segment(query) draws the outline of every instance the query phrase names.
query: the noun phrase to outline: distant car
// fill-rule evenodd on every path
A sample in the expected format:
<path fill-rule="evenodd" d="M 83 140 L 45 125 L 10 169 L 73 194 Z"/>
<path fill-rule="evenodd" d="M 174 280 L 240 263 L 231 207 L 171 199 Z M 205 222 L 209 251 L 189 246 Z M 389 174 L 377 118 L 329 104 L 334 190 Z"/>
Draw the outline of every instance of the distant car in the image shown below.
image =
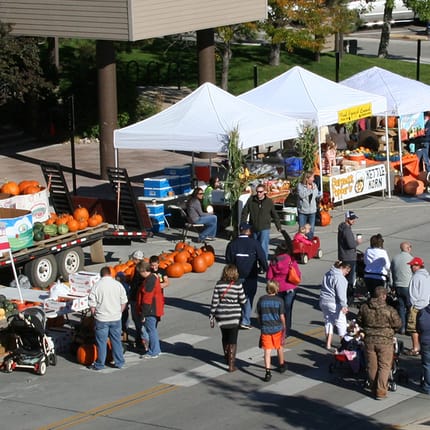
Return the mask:
<path fill-rule="evenodd" d="M 356 0 L 348 2 L 348 9 L 353 10 L 357 10 L 359 17 L 364 25 L 371 25 L 383 22 L 385 4 L 385 0 Z M 404 5 L 402 0 L 394 0 L 394 4 L 391 23 L 405 21 L 413 21 L 415 18 L 415 14 L 413 10 L 409 9 Z"/>

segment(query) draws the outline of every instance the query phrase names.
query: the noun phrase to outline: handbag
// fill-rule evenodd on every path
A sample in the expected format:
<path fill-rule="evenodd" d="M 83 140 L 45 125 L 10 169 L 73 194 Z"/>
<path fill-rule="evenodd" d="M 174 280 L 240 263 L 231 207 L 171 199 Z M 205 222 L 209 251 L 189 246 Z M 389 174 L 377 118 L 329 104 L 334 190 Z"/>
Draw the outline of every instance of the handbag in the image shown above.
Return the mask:
<path fill-rule="evenodd" d="M 289 271 L 287 275 L 287 281 L 290 283 L 295 285 L 299 285 L 301 281 L 301 277 L 298 273 L 294 266 L 292 264 L 292 260 L 290 260 Z"/>

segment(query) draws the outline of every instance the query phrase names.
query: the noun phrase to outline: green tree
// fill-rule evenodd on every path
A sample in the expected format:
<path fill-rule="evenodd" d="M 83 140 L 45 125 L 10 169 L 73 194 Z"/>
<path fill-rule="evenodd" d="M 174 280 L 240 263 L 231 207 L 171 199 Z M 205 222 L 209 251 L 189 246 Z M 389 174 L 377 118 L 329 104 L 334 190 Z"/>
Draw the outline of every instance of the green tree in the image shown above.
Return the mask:
<path fill-rule="evenodd" d="M 45 80 L 43 71 L 40 62 L 40 53 L 37 38 L 23 37 L 16 37 L 9 35 L 13 26 L 0 22 L 0 106 L 7 104 L 8 102 L 17 101 L 23 103 L 30 98 L 33 100 L 41 99 L 46 96 L 52 86 Z"/>
<path fill-rule="evenodd" d="M 409 8 L 413 10 L 417 15 L 421 21 L 430 21 L 430 0 L 404 0 L 405 5 Z"/>

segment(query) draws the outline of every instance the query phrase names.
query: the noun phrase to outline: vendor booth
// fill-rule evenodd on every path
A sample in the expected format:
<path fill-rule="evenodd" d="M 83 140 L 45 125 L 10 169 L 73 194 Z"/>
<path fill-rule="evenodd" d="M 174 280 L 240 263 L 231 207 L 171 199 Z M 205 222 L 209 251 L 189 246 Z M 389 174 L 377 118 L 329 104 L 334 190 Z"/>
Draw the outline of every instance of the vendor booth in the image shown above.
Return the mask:
<path fill-rule="evenodd" d="M 386 97 L 354 89 L 334 82 L 310 72 L 297 66 L 279 76 L 252 90 L 242 94 L 239 98 L 265 109 L 302 120 L 314 123 L 317 128 L 337 123 L 341 124 L 385 112 L 387 108 Z M 357 166 L 353 161 L 350 166 L 353 170 L 361 168 L 360 162 Z M 321 141 L 320 132 L 318 134 L 320 153 L 320 166 L 321 164 Z"/>
<path fill-rule="evenodd" d="M 414 114 L 421 114 L 425 111 L 430 110 L 430 86 L 415 80 L 403 77 L 399 75 L 378 67 L 372 67 L 349 78 L 341 82 L 342 84 L 355 89 L 365 89 L 366 91 L 386 97 L 387 103 L 387 111 L 388 115 L 398 117 L 397 126 L 397 130 L 398 150 L 400 155 L 398 166 L 401 174 L 408 173 L 416 177 L 419 173 L 418 160 L 414 160 L 416 165 L 412 166 L 414 157 L 409 156 L 405 158 L 403 154 L 402 142 L 416 134 L 419 127 L 410 122 L 408 117 Z M 407 171 L 403 172 L 406 167 Z"/>

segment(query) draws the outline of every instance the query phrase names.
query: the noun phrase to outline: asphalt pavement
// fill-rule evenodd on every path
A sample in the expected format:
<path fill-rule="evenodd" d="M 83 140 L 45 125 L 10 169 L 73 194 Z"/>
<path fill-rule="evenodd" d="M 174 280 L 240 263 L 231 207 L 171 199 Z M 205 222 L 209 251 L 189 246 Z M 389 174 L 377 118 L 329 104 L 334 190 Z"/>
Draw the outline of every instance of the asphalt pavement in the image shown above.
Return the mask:
<path fill-rule="evenodd" d="M 372 233 L 382 233 L 389 256 L 395 256 L 403 239 L 413 243 L 412 253 L 430 263 L 430 197 L 426 194 L 419 197 L 394 196 L 390 199 L 375 195 L 348 202 L 332 211 L 333 221 L 328 227 L 316 227 L 316 234 L 320 237 L 323 256 L 301 266 L 303 278 L 294 307 L 292 336 L 288 340 L 285 348 L 288 371 L 282 375 L 276 372 L 269 383 L 263 382 L 264 370 L 262 351 L 258 347 L 259 328 L 239 332 L 237 372 L 229 374 L 223 362 L 219 330 L 210 328 L 207 316 L 213 287 L 221 273 L 227 241 L 221 237 L 212 243 L 216 252 L 216 263 L 203 274 L 190 273 L 178 279 L 172 279 L 166 293 L 165 315 L 158 326 L 164 355 L 154 360 L 145 360 L 133 351 L 126 352 L 126 367 L 121 370 L 108 368 L 100 372 L 93 372 L 76 363 L 75 358 L 66 352 L 60 352 L 57 366 L 48 368 L 46 376 L 39 376 L 25 370 L 17 370 L 10 374 L 0 373 L 0 420 L 3 428 L 24 429 L 202 429 L 338 429 L 426 429 L 430 418 L 427 396 L 419 392 L 419 358 L 400 355 L 400 365 L 409 374 L 409 381 L 400 382 L 396 392 L 390 392 L 387 400 L 375 401 L 362 389 L 363 377 L 354 377 L 345 369 L 328 372 L 334 357 L 323 348 L 324 340 L 322 315 L 318 307 L 319 285 L 321 278 L 336 258 L 336 232 L 346 210 L 354 210 L 359 216 L 354 231 L 362 234 L 366 245 Z M 58 161 L 69 166 L 69 146 L 65 144 L 0 158 L 1 174 L 9 178 L 28 179 L 42 177 L 38 163 L 42 160 Z M 148 256 L 173 249 L 180 236 L 178 229 L 170 229 L 145 242 L 117 243 L 104 246 L 107 265 L 125 261 L 135 249 L 141 249 Z M 179 165 L 191 159 L 183 154 L 143 151 L 120 154 L 121 164 L 137 177 L 169 165 Z M 97 187 L 104 183 L 90 177 L 98 168 L 98 153 L 96 144 L 83 144 L 77 148 L 77 165 L 84 173 L 77 178 L 78 187 Z M 102 264 L 92 264 L 87 253 L 87 271 L 98 271 Z M 271 250 L 281 239 L 281 235 L 272 229 Z M 264 279 L 260 278 L 258 296 L 264 293 Z M 399 335 L 406 347 L 410 347 L 410 338 Z M 290 234 L 294 234 L 297 226 L 285 226 Z M 353 307 L 350 317 L 357 311 Z"/>

